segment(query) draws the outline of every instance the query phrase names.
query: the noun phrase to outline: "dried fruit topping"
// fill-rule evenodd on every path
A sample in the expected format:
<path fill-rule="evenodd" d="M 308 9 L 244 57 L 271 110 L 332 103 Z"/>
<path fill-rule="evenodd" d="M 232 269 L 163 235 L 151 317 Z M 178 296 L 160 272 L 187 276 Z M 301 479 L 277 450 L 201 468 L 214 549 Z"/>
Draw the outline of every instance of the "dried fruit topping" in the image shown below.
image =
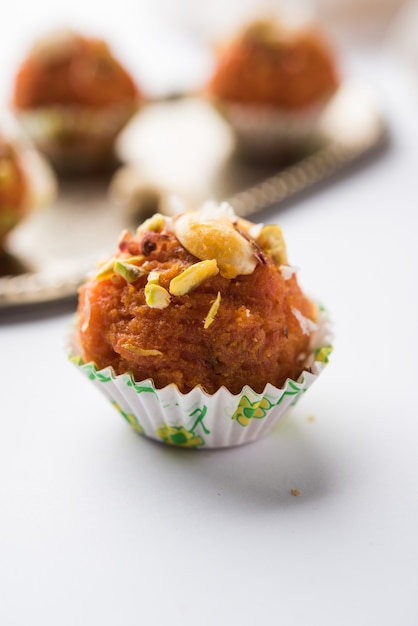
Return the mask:
<path fill-rule="evenodd" d="M 145 274 L 145 270 L 142 268 L 135 265 L 118 260 L 114 262 L 113 269 L 114 273 L 119 275 L 123 277 L 128 283 L 132 283 Z"/>
<path fill-rule="evenodd" d="M 143 222 L 137 229 L 137 234 L 140 234 L 146 231 L 156 232 L 160 232 L 164 227 L 165 223 L 165 219 L 163 215 L 159 213 L 155 213 L 153 216 Z"/>
<path fill-rule="evenodd" d="M 142 251 L 145 256 L 147 256 L 156 249 L 157 245 L 155 242 L 148 239 L 144 239 L 142 243 Z"/>
<path fill-rule="evenodd" d="M 114 275 L 114 266 L 115 260 L 116 259 L 112 258 L 103 264 L 102 264 L 95 276 L 96 279 L 100 281 L 102 280 L 106 280 Z"/>
<path fill-rule="evenodd" d="M 133 354 L 141 356 L 156 356 L 164 354 L 160 351 L 156 349 L 144 349 L 131 344 L 123 344 L 122 347 L 125 350 Z"/>
<path fill-rule="evenodd" d="M 287 265 L 287 256 L 286 247 L 281 228 L 277 225 L 265 225 L 261 230 L 256 239 L 257 242 L 264 251 L 272 256 L 276 263 L 280 265 Z"/>
<path fill-rule="evenodd" d="M 160 274 L 159 272 L 155 271 L 151 271 L 148 275 L 148 277 L 147 282 L 150 283 L 159 284 Z"/>
<path fill-rule="evenodd" d="M 103 281 L 101 280 L 106 280 L 117 274 L 123 277 L 129 283 L 136 281 L 138 278 L 146 273 L 144 269 L 135 265 L 135 262 L 140 262 L 144 257 L 135 256 L 123 260 L 117 259 L 113 257 L 101 265 L 95 276 L 96 280 Z"/>
<path fill-rule="evenodd" d="M 136 265 L 143 262 L 145 257 L 142 255 L 135 255 L 137 256 L 132 256 L 125 258 L 124 257 L 124 262 L 130 264 Z"/>
<path fill-rule="evenodd" d="M 204 328 L 205 330 L 209 328 L 209 327 L 213 322 L 215 318 L 219 308 L 221 300 L 221 294 L 222 293 L 218 292 L 217 297 L 212 304 L 206 317 L 204 323 Z"/>
<path fill-rule="evenodd" d="M 235 227 L 236 218 L 233 222 L 228 213 L 219 211 L 212 213 L 205 210 L 181 214 L 174 222 L 174 230 L 177 238 L 186 250 L 201 260 L 215 260 L 219 269 L 221 276 L 231 279 L 241 274 L 251 274 L 255 269 L 257 262 L 252 243 L 239 233 Z"/>
<path fill-rule="evenodd" d="M 166 289 L 159 285 L 153 282 L 148 282 L 145 288 L 145 295 L 146 303 L 150 308 L 154 308 L 161 309 L 165 308 L 169 305 L 170 299 L 170 295 Z"/>
<path fill-rule="evenodd" d="M 188 293 L 200 285 L 205 280 L 219 273 L 219 269 L 215 259 L 210 260 L 205 260 L 194 264 L 188 268 L 171 280 L 169 288 L 170 293 L 175 296 L 181 296 Z"/>
<path fill-rule="evenodd" d="M 121 234 L 118 242 L 118 246 L 120 251 L 132 255 L 138 255 L 140 252 L 139 246 L 139 242 L 133 238 L 133 236 L 128 230 L 124 230 Z"/>

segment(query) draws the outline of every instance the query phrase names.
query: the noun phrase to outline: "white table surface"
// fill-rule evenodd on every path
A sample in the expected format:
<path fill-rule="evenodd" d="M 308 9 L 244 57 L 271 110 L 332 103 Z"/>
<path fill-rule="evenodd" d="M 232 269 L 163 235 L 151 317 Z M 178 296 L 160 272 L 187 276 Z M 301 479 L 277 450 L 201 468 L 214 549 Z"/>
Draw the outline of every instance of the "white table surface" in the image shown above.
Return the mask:
<path fill-rule="evenodd" d="M 152 443 L 134 433 L 108 403 L 66 359 L 63 343 L 74 305 L 52 306 L 43 310 L 2 313 L 0 323 L 0 623 L 5 626 L 142 625 L 282 624 L 288 626 L 393 626 L 415 626 L 418 622 L 418 418 L 417 403 L 418 305 L 417 284 L 418 248 L 417 166 L 418 158 L 418 96 L 414 86 L 391 58 L 373 53 L 353 56 L 352 66 L 374 89 L 391 127 L 390 148 L 366 165 L 280 210 L 273 208 L 262 215 L 263 220 L 282 224 L 292 263 L 299 265 L 301 286 L 325 302 L 335 321 L 335 351 L 324 374 L 270 437 L 245 447 L 221 451 L 183 451 Z"/>

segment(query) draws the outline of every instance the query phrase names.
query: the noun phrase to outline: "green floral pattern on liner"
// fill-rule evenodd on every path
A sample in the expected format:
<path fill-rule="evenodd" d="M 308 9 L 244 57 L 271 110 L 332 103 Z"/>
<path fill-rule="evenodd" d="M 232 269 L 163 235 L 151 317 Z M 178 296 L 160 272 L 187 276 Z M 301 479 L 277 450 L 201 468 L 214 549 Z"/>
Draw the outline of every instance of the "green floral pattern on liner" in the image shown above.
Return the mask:
<path fill-rule="evenodd" d="M 193 419 L 191 427 L 187 429 L 183 426 L 173 426 L 165 423 L 155 431 L 155 435 L 160 439 L 168 444 L 185 447 L 197 447 L 205 444 L 204 439 L 200 436 L 195 434 L 194 431 L 199 424 L 205 434 L 210 434 L 210 430 L 205 426 L 204 421 L 207 411 L 207 406 L 203 404 L 203 408 L 195 408 L 188 416 Z M 70 361 L 84 370 L 90 380 L 96 380 L 102 383 L 111 382 L 113 379 L 112 375 L 99 371 L 94 363 L 84 363 L 81 357 L 77 356 L 70 356 Z M 134 414 L 124 411 L 117 401 L 111 399 L 111 404 L 126 420 L 135 431 L 141 434 L 145 434 L 144 429 Z M 152 385 L 141 383 L 136 383 L 130 375 L 125 385 L 133 388 L 137 394 L 146 393 L 152 393 L 160 404 L 160 399 L 158 394 Z M 168 404 L 163 408 L 169 408 Z"/>
<path fill-rule="evenodd" d="M 187 411 L 183 411 L 184 415 L 189 418 L 189 425 L 179 424 L 175 425 L 164 422 L 155 430 L 153 436 L 169 445 L 190 448 L 195 448 L 210 445 L 210 441 L 205 441 L 205 435 L 210 435 L 211 432 L 203 422 L 209 408 L 204 403 L 203 406 Z M 290 406 L 295 405 L 301 394 L 307 391 L 308 382 L 302 377 L 298 383 L 288 379 L 285 389 L 277 401 L 271 401 L 266 395 L 253 401 L 245 394 L 239 398 L 239 402 L 230 419 L 245 428 L 254 420 L 258 420 L 266 418 L 272 409 L 281 404 L 285 397 L 294 396 Z M 90 380 L 94 380 L 100 383 L 108 383 L 114 381 L 117 377 L 110 367 L 99 371 L 94 363 L 84 363 L 80 356 L 69 356 L 70 360 L 84 371 Z M 161 397 L 150 381 L 136 383 L 131 374 L 128 374 L 124 382 L 138 394 L 151 393 L 161 406 Z M 137 433 L 148 435 L 134 414 L 122 409 L 117 401 L 110 399 L 111 403 Z M 333 348 L 330 344 L 314 350 L 314 359 L 321 368 L 328 363 Z M 163 404 L 163 409 L 169 409 L 171 404 Z M 201 431 L 196 434 L 195 429 L 200 426 Z"/>
<path fill-rule="evenodd" d="M 116 401 L 111 401 L 111 403 L 116 409 L 126 420 L 135 431 L 141 434 L 144 434 L 144 430 L 143 428 L 138 421 L 136 417 L 136 416 L 131 413 L 125 412 Z"/>
<path fill-rule="evenodd" d="M 183 426 L 172 426 L 164 423 L 156 432 L 157 437 L 167 444 L 177 446 L 192 448 L 204 445 L 205 442 L 203 438 L 198 435 L 195 435 L 192 431 L 188 430 Z"/>
<path fill-rule="evenodd" d="M 279 405 L 286 396 L 296 396 L 301 393 L 306 391 L 306 388 L 303 388 L 303 381 L 298 385 L 292 381 L 287 382 L 287 388 L 277 401 L 272 403 L 265 395 L 259 400 L 252 402 L 245 394 L 241 397 L 237 408 L 231 418 L 244 427 L 248 426 L 252 419 L 261 419 L 265 418 L 271 409 Z"/>
<path fill-rule="evenodd" d="M 172 445 L 191 448 L 205 445 L 205 441 L 203 437 L 195 434 L 195 430 L 199 424 L 205 434 L 210 434 L 210 430 L 205 426 L 204 421 L 207 411 L 207 406 L 203 404 L 203 408 L 196 408 L 188 415 L 194 420 L 190 428 L 186 428 L 183 426 L 176 426 L 165 424 L 156 430 L 156 436 L 166 443 Z"/>
<path fill-rule="evenodd" d="M 136 393 L 140 394 L 141 393 L 145 393 L 149 392 L 154 394 L 159 401 L 158 395 L 155 389 L 150 385 L 138 384 L 131 378 L 126 382 L 127 386 L 132 387 L 135 389 Z"/>
<path fill-rule="evenodd" d="M 245 395 L 240 400 L 239 404 L 231 419 L 235 420 L 242 426 L 247 426 L 253 418 L 258 419 L 262 419 L 266 416 L 269 409 L 273 406 L 265 396 L 260 400 L 252 403 Z"/>
<path fill-rule="evenodd" d="M 70 360 L 75 364 L 80 367 L 86 371 L 89 379 L 92 380 L 97 380 L 104 383 L 112 381 L 112 376 L 108 374 L 104 374 L 103 372 L 99 371 L 94 363 L 89 363 L 85 364 L 80 356 L 70 356 Z"/>
<path fill-rule="evenodd" d="M 321 347 L 314 350 L 314 360 L 317 361 L 324 363 L 328 363 L 329 361 L 329 357 L 333 350 L 333 348 L 330 344 L 330 346 Z"/>

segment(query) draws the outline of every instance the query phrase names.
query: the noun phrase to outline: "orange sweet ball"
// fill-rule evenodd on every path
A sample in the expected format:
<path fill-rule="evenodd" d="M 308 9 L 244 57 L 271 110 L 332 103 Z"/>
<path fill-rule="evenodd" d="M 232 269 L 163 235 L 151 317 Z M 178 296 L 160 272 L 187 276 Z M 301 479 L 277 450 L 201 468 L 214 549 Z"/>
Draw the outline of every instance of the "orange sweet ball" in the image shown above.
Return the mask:
<path fill-rule="evenodd" d="M 105 41 L 86 37 L 72 31 L 57 31 L 36 41 L 17 73 L 15 78 L 12 104 L 17 118 L 38 150 L 46 156 L 59 175 L 84 175 L 113 169 L 118 161 L 115 151 L 116 137 L 137 111 L 143 102 L 143 97 L 129 73 L 115 57 Z"/>
<path fill-rule="evenodd" d="M 139 91 L 130 75 L 112 53 L 105 41 L 85 37 L 71 31 L 53 33 L 50 37 L 40 39 L 35 45 L 20 67 L 15 79 L 13 102 L 15 108 L 21 110 L 53 105 L 74 105 L 90 107 L 100 107 L 133 101 L 139 98 Z"/>
<path fill-rule="evenodd" d="M 80 344 L 84 362 L 94 361 L 99 369 L 111 365 L 118 375 L 130 371 L 137 382 L 151 377 L 158 389 L 174 382 L 183 393 L 197 386 L 212 394 L 223 385 L 233 393 L 239 393 L 246 384 L 260 393 L 268 382 L 280 388 L 288 377 L 296 380 L 304 368 L 312 333 L 315 327 L 315 306 L 302 292 L 293 269 L 289 266 L 280 227 L 255 225 L 236 217 L 228 206 L 222 205 L 169 218 L 157 214 L 138 228 L 136 234 L 124 233 L 119 243 L 119 250 L 80 289 L 78 311 Z"/>
<path fill-rule="evenodd" d="M 221 101 L 247 104 L 268 105 L 287 110 L 297 110 L 317 103 L 328 98 L 338 87 L 339 81 L 332 52 L 322 35 L 314 28 L 291 30 L 272 20 L 252 23 L 220 52 L 214 73 L 206 89 L 210 96 Z"/>
<path fill-rule="evenodd" d="M 17 151 L 11 143 L 0 134 L 0 248 L 4 238 L 11 229 L 20 221 L 27 211 L 26 200 L 28 189 L 28 181 Z"/>

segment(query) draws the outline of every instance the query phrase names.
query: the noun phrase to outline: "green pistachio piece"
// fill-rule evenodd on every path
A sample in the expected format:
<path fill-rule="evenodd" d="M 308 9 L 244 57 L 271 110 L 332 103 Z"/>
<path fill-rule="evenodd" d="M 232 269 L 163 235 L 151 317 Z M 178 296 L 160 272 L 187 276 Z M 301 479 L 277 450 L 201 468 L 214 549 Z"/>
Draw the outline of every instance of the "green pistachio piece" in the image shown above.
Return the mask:
<path fill-rule="evenodd" d="M 100 281 L 105 280 L 111 277 L 115 274 L 114 267 L 115 261 L 114 257 L 109 260 L 101 265 L 98 271 L 95 276 L 96 279 Z"/>
<path fill-rule="evenodd" d="M 160 351 L 156 349 L 144 349 L 131 344 L 124 344 L 122 347 L 129 352 L 130 352 L 136 355 L 143 356 L 156 356 L 164 354 Z"/>
<path fill-rule="evenodd" d="M 148 276 L 148 283 L 153 283 L 157 285 L 159 284 L 160 273 L 156 271 L 151 271 Z"/>
<path fill-rule="evenodd" d="M 170 300 L 170 295 L 166 289 L 161 286 L 157 284 L 148 282 L 145 288 L 145 297 L 147 305 L 151 308 L 155 308 L 160 309 L 166 308 L 169 304 Z"/>
<path fill-rule="evenodd" d="M 130 264 L 136 265 L 144 261 L 145 257 L 142 255 L 138 255 L 136 256 L 132 256 L 124 259 L 124 262 Z"/>
<path fill-rule="evenodd" d="M 209 327 L 213 322 L 215 318 L 219 308 L 221 300 L 221 294 L 222 293 L 218 292 L 217 296 L 213 303 L 212 304 L 206 317 L 204 323 L 204 328 L 205 330 L 209 328 Z"/>
<path fill-rule="evenodd" d="M 113 269 L 115 273 L 123 277 L 128 283 L 132 283 L 145 274 L 145 272 L 142 268 L 135 265 L 118 260 L 114 262 Z"/>
<path fill-rule="evenodd" d="M 159 213 L 155 213 L 153 216 L 143 222 L 137 229 L 137 233 L 139 234 L 146 231 L 159 232 L 163 229 L 165 221 L 163 215 Z"/>
<path fill-rule="evenodd" d="M 190 292 L 207 279 L 219 273 L 219 269 L 216 260 L 212 259 L 210 260 L 206 260 L 195 263 L 171 280 L 169 288 L 170 293 L 176 296 L 181 296 Z"/>
<path fill-rule="evenodd" d="M 257 243 L 263 250 L 271 255 L 276 263 L 280 265 L 287 265 L 287 256 L 286 247 L 281 228 L 277 225 L 270 224 L 263 227 L 256 238 Z"/>

